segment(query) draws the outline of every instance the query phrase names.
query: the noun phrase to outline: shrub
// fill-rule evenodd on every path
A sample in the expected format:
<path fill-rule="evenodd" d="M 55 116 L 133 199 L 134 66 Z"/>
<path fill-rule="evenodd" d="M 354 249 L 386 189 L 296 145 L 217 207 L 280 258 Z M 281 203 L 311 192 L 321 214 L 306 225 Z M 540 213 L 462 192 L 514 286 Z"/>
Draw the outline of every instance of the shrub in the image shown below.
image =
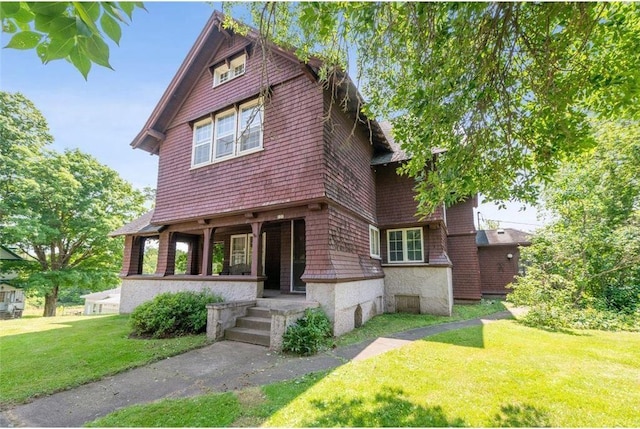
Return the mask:
<path fill-rule="evenodd" d="M 210 303 L 223 302 L 222 298 L 207 291 L 198 292 L 185 291 L 176 293 L 166 293 L 158 295 L 152 300 L 144 303 L 137 307 L 131 315 L 130 322 L 134 335 L 156 338 L 164 338 L 201 333 L 206 330 L 207 316 L 206 305 Z"/>
<path fill-rule="evenodd" d="M 328 344 L 329 339 L 332 337 L 332 328 L 331 323 L 325 313 L 320 309 L 306 309 L 304 316 L 295 323 L 288 327 L 283 337 L 283 350 L 302 355 L 311 355 L 316 353 L 322 347 Z"/>

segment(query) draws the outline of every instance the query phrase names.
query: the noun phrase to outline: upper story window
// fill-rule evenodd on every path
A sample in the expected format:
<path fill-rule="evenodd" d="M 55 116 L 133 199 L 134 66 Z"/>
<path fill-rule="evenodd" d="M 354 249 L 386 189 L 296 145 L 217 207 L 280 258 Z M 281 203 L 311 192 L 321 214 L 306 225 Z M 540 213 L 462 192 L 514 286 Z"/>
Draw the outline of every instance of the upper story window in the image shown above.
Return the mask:
<path fill-rule="evenodd" d="M 215 87 L 231 80 L 245 73 L 246 55 L 241 55 L 227 63 L 219 66 L 214 69 L 214 79 L 213 86 Z"/>
<path fill-rule="evenodd" d="M 380 252 L 380 234 L 379 229 L 373 226 L 374 225 L 369 225 L 370 243 L 370 256 L 378 259 L 381 257 Z"/>
<path fill-rule="evenodd" d="M 213 117 L 197 122 L 194 126 L 192 163 L 193 167 L 204 165 L 254 152 L 262 149 L 263 141 L 263 106 L 260 99 L 256 99 L 233 108 L 220 112 Z"/>
<path fill-rule="evenodd" d="M 422 228 L 408 228 L 406 229 L 396 229 L 387 231 L 387 236 L 388 258 L 389 263 L 423 262 L 423 245 Z"/>

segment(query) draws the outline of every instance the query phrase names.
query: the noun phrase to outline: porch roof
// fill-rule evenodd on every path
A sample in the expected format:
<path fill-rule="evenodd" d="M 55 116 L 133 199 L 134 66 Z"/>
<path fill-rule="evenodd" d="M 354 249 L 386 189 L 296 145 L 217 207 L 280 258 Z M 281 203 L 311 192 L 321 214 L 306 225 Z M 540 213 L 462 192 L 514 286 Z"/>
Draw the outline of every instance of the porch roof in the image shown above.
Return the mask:
<path fill-rule="evenodd" d="M 110 238 L 111 237 L 134 234 L 150 234 L 159 233 L 164 227 L 164 225 L 157 225 L 151 224 L 151 219 L 155 210 L 152 209 L 136 219 L 109 233 Z"/>

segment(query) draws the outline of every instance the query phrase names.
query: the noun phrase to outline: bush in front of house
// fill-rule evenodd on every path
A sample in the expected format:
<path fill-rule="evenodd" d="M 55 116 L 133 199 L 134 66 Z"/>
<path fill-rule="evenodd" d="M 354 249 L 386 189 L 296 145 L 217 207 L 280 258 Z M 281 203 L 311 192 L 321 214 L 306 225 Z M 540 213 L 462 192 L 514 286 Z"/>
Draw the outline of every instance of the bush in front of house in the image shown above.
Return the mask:
<path fill-rule="evenodd" d="M 283 337 L 283 350 L 286 352 L 291 352 L 302 355 L 311 355 L 317 353 L 320 348 L 327 345 L 332 335 L 332 329 L 331 322 L 323 311 L 317 307 L 313 309 L 306 309 L 303 317 L 293 324 L 288 327 Z"/>
<path fill-rule="evenodd" d="M 207 319 L 207 309 L 205 305 L 224 301 L 221 297 L 206 291 L 199 292 L 184 291 L 175 293 L 164 293 L 156 296 L 153 300 L 143 303 L 134 310 L 130 318 L 130 323 L 133 330 L 132 335 L 136 336 L 156 338 L 164 338 L 203 333 L 206 329 Z"/>

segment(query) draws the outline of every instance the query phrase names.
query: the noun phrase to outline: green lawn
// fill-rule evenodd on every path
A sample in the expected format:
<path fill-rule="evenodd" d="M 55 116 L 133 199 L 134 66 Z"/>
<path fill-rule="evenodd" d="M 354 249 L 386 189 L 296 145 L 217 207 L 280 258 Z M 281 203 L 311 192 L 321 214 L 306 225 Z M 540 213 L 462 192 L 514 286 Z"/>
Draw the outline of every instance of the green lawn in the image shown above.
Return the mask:
<path fill-rule="evenodd" d="M 477 318 L 505 310 L 507 310 L 503 302 L 497 300 L 493 301 L 483 301 L 478 304 L 468 305 L 454 305 L 451 317 L 446 317 L 423 314 L 391 313 L 382 314 L 373 318 L 360 327 L 340 337 L 337 341 L 337 345 L 342 346 L 352 344 L 397 332 L 433 325 Z"/>
<path fill-rule="evenodd" d="M 543 331 L 523 326 L 514 321 L 499 321 L 487 325 L 439 334 L 367 360 L 351 362 L 331 372 L 310 375 L 299 379 L 231 393 L 206 395 L 198 398 L 162 401 L 152 405 L 132 407 L 110 415 L 93 423 L 97 426 L 252 426 L 316 427 L 421 426 L 524 427 L 548 426 L 561 427 L 640 427 L 640 334 L 587 331 L 573 334 Z"/>
<path fill-rule="evenodd" d="M 0 407 L 26 401 L 32 397 L 55 392 L 95 380 L 121 371 L 182 353 L 205 344 L 207 340 L 205 335 L 185 337 L 167 340 L 149 340 L 129 339 L 128 316 L 113 315 L 109 316 L 62 316 L 50 318 L 31 317 L 0 322 Z"/>

